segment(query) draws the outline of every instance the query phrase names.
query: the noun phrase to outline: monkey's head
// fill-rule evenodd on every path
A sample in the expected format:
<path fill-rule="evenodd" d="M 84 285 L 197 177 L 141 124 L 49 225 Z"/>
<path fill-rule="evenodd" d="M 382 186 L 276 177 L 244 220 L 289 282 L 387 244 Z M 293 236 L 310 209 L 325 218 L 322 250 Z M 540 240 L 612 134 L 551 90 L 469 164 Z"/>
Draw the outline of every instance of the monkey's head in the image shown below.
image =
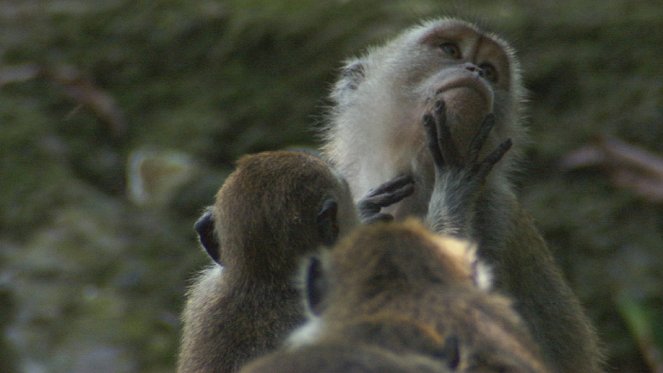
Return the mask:
<path fill-rule="evenodd" d="M 332 245 L 340 235 L 350 230 L 358 221 L 347 183 L 330 169 L 329 165 L 319 158 L 302 152 L 277 151 L 245 156 L 238 161 L 236 170 L 229 176 L 217 194 L 214 206 L 207 210 L 194 226 L 202 244 L 213 260 L 227 267 L 227 271 L 238 271 L 256 278 L 268 276 L 287 275 L 293 271 L 302 256 L 321 245 Z"/>
<path fill-rule="evenodd" d="M 305 287 L 308 304 L 313 314 L 320 314 L 328 304 L 356 312 L 367 304 L 377 304 L 383 302 L 388 302 L 400 296 L 405 292 L 409 294 L 426 291 L 432 284 L 453 287 L 486 289 L 490 287 L 490 272 L 476 258 L 474 246 L 468 242 L 433 234 L 414 218 L 401 223 L 380 223 L 373 225 L 360 227 L 340 242 L 329 252 L 322 252 L 320 256 L 311 256 L 304 269 Z"/>
<path fill-rule="evenodd" d="M 325 151 L 349 180 L 355 195 L 362 195 L 373 181 L 364 182 L 368 174 L 375 174 L 378 180 L 388 179 L 392 173 L 432 174 L 431 158 L 425 147 L 425 137 L 421 122 L 422 116 L 440 99 L 446 103 L 448 124 L 459 149 L 467 149 L 484 117 L 489 113 L 495 113 L 496 124 L 484 149 L 488 151 L 509 138 L 513 139 L 516 151 L 511 150 L 505 158 L 513 158 L 524 139 L 524 132 L 519 122 L 524 94 L 520 76 L 518 60 L 509 44 L 494 34 L 486 33 L 470 23 L 454 19 L 445 18 L 426 22 L 410 29 L 383 46 L 371 49 L 363 56 L 347 62 L 331 94 L 334 105 L 326 135 Z M 497 167 L 508 168 L 511 162 L 504 158 Z"/>
<path fill-rule="evenodd" d="M 312 256 L 304 266 L 304 292 L 311 315 L 310 321 L 292 334 L 289 341 L 292 345 L 311 345 L 337 334 L 394 348 L 413 348 L 427 356 L 445 361 L 452 370 L 467 371 L 544 372 L 538 350 L 521 320 L 512 307 L 511 300 L 492 292 L 490 273 L 476 257 L 474 246 L 467 242 L 430 233 L 420 222 L 411 219 L 400 223 L 386 223 L 360 227 L 337 244 L 332 251 L 323 251 L 320 256 Z"/>

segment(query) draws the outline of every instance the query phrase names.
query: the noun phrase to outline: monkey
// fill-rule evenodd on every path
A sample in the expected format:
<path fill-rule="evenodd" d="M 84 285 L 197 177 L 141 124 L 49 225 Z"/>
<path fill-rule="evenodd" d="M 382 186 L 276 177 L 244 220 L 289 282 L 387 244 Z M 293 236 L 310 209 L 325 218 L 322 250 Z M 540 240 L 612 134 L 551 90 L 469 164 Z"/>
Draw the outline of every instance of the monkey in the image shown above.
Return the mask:
<path fill-rule="evenodd" d="M 327 341 L 323 343 L 303 346 L 295 350 L 278 350 L 248 363 L 241 371 L 247 373 L 271 372 L 296 373 L 314 372 L 325 373 L 367 372 L 384 373 L 449 373 L 453 371 L 444 368 L 439 361 L 417 354 L 409 353 L 402 353 L 398 354 L 382 348 L 366 344 L 349 341 Z"/>
<path fill-rule="evenodd" d="M 204 271 L 189 290 L 182 317 L 183 326 L 177 372 L 235 372 L 246 361 L 273 349 L 289 331 L 304 320 L 304 308 L 299 294 L 292 281 L 296 274 L 300 258 L 321 246 L 330 246 L 360 222 L 388 221 L 392 216 L 380 212 L 381 208 L 404 198 L 414 190 L 409 177 L 398 177 L 369 192 L 355 207 L 346 182 L 320 158 L 302 152 L 276 151 L 244 156 L 238 161 L 236 169 L 229 175 L 217 194 L 215 204 L 205 212 L 195 225 L 201 244 L 214 263 Z"/>
<path fill-rule="evenodd" d="M 244 371 L 250 372 L 273 371 L 295 372 L 312 371 L 337 372 L 345 371 L 404 372 L 427 371 L 446 372 L 451 371 L 548 372 L 528 331 L 507 298 L 490 292 L 490 272 L 476 257 L 476 249 L 467 242 L 447 236 L 435 236 L 419 222 L 413 219 L 399 225 L 359 230 L 333 250 L 310 258 L 303 272 L 305 296 L 311 319 L 290 336 L 290 347 L 250 365 Z M 423 123 L 427 140 L 426 144 L 436 166 L 436 173 L 453 172 L 462 182 L 462 190 L 454 191 L 458 183 L 437 183 L 446 188 L 446 194 L 461 197 L 461 203 L 448 209 L 446 229 L 458 236 L 464 231 L 471 231 L 472 221 L 466 212 L 474 210 L 473 201 L 491 170 L 509 150 L 511 143 L 507 140 L 480 161 L 478 156 L 494 123 L 490 117 L 481 124 L 479 135 L 471 142 L 468 160 L 461 159 L 446 127 L 443 102 L 437 102 L 433 112 L 424 115 Z"/>
<path fill-rule="evenodd" d="M 310 316 L 308 321 L 292 333 L 287 342 L 278 350 L 255 360 L 242 369 L 241 373 L 280 372 L 344 372 L 348 371 L 387 372 L 549 372 L 525 325 L 513 308 L 510 299 L 491 290 L 490 269 L 476 258 L 475 245 L 452 236 L 432 234 L 418 219 L 411 218 L 401 222 L 385 222 L 359 227 L 330 250 L 310 257 L 303 262 L 302 285 Z"/>
<path fill-rule="evenodd" d="M 529 214 L 520 206 L 512 179 L 528 139 L 522 120 L 526 92 L 522 82 L 519 62 L 513 48 L 502 38 L 465 21 L 451 18 L 443 18 L 423 22 L 407 30 L 382 46 L 370 48 L 364 55 L 347 61 L 330 95 L 332 106 L 321 134 L 323 138 L 322 152 L 348 181 L 353 195 L 362 195 L 370 185 L 400 174 L 408 174 L 414 177 L 416 188 L 412 196 L 386 209 L 397 221 L 409 216 L 421 217 L 433 231 L 470 238 L 478 243 L 479 256 L 493 268 L 496 287 L 514 299 L 516 308 L 540 345 L 545 359 L 558 372 L 601 372 L 602 354 L 596 334 L 579 301 L 566 282 L 551 253 Z M 439 168 L 429 148 L 426 125 L 432 121 L 444 121 L 440 129 L 445 145 L 441 152 L 450 152 L 447 145 L 452 142 L 460 152 L 454 155 L 456 163 L 465 161 L 472 152 L 472 157 L 486 157 L 490 150 L 510 139 L 513 146 L 479 188 L 479 193 L 465 193 L 462 173 L 450 172 L 454 167 Z M 464 203 L 469 197 L 475 209 L 466 211 L 466 216 L 455 222 L 449 222 L 449 211 Z M 477 151 L 472 149 L 476 137 L 485 137 L 485 147 Z"/>

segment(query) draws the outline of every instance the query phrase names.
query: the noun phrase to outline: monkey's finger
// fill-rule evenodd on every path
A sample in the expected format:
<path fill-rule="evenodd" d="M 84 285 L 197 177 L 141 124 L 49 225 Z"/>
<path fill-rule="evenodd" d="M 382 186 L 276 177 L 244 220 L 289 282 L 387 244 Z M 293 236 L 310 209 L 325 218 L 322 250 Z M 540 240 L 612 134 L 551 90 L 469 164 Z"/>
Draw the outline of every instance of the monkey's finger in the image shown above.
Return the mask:
<path fill-rule="evenodd" d="M 508 139 L 502 143 L 491 153 L 478 165 L 477 174 L 478 178 L 484 178 L 496 163 L 499 162 L 507 151 L 511 148 L 512 144 L 512 139 Z"/>
<path fill-rule="evenodd" d="M 392 192 L 395 190 L 400 188 L 405 185 L 414 183 L 414 178 L 410 175 L 400 175 L 382 184 L 376 188 L 369 191 L 365 198 L 373 196 L 380 194 Z"/>
<path fill-rule="evenodd" d="M 454 168 L 461 166 L 460 158 L 460 154 L 453 140 L 450 129 L 446 121 L 446 114 L 444 101 L 438 101 L 436 103 L 434 120 L 437 131 L 437 146 L 441 153 L 445 163 Z"/>
<path fill-rule="evenodd" d="M 371 191 L 357 203 L 357 207 L 361 216 L 366 217 L 379 213 L 382 207 L 385 207 L 397 202 L 413 193 L 414 189 L 414 179 L 409 175 L 401 175 L 381 185 L 376 189 Z"/>
<path fill-rule="evenodd" d="M 371 202 L 377 206 L 382 207 L 386 207 L 398 202 L 404 198 L 410 195 L 414 192 L 414 184 L 408 184 L 398 189 L 391 192 L 375 196 L 371 198 Z"/>
<path fill-rule="evenodd" d="M 362 199 L 357 205 L 359 216 L 361 221 L 364 222 L 370 219 L 379 214 L 382 207 L 371 200 L 372 199 Z"/>
<path fill-rule="evenodd" d="M 479 130 L 470 143 L 470 147 L 468 155 L 468 159 L 471 165 L 477 161 L 479 153 L 485 142 L 490 132 L 495 124 L 495 118 L 494 114 L 490 113 L 485 117 L 480 126 Z"/>
<path fill-rule="evenodd" d="M 428 113 L 423 116 L 423 122 L 426 133 L 427 146 L 432 156 L 434 164 L 437 169 L 444 169 L 446 165 L 439 146 L 436 123 L 431 114 Z"/>
<path fill-rule="evenodd" d="M 357 208 L 362 219 L 369 217 L 376 214 L 380 211 L 382 207 L 373 201 L 373 197 L 366 197 L 362 199 L 357 203 Z"/>
<path fill-rule="evenodd" d="M 400 201 L 414 192 L 414 184 L 408 184 L 392 192 L 365 198 L 358 203 L 358 208 L 361 214 L 366 215 L 374 214 L 379 212 L 381 208 L 389 206 Z"/>

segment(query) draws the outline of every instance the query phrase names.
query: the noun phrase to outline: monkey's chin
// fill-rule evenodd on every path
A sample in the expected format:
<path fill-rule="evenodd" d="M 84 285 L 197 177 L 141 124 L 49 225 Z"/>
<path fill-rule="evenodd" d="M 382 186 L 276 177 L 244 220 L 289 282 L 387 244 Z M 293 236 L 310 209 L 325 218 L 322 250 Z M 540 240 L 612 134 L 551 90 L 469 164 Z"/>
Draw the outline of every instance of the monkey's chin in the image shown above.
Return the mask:
<path fill-rule="evenodd" d="M 445 101 L 447 116 L 447 122 L 457 146 L 461 149 L 467 149 L 470 142 L 477 132 L 486 115 L 492 111 L 492 103 L 490 99 L 480 92 L 475 89 L 467 87 L 459 87 L 444 91 L 438 96 Z"/>

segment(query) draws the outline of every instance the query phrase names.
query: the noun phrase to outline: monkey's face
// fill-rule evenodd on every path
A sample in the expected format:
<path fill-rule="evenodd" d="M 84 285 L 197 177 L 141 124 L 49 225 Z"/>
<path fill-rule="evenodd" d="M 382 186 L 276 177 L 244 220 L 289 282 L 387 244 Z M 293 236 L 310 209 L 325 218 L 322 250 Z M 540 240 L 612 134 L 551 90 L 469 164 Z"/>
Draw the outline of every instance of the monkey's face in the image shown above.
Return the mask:
<path fill-rule="evenodd" d="M 513 99 L 511 94 L 512 78 L 512 57 L 506 45 L 496 38 L 481 32 L 469 24 L 458 21 L 445 20 L 430 24 L 416 31 L 404 42 L 404 49 L 410 49 L 404 62 L 403 79 L 404 94 L 413 99 L 412 116 L 417 121 L 411 125 L 411 130 L 421 134 L 420 117 L 426 112 L 430 111 L 436 101 L 443 100 L 446 105 L 448 123 L 459 149 L 467 149 L 470 142 L 477 132 L 480 124 L 487 114 L 495 113 L 497 120 L 497 127 L 504 126 L 504 114 L 512 111 Z M 490 149 L 500 141 L 499 132 L 495 130 L 492 141 L 484 149 Z"/>
<path fill-rule="evenodd" d="M 485 153 L 508 138 L 512 138 L 517 147 L 523 135 L 518 122 L 522 92 L 518 63 L 509 45 L 498 37 L 481 31 L 472 25 L 459 20 L 443 19 L 426 23 L 406 31 L 401 36 L 381 47 L 370 50 L 365 56 L 348 62 L 331 95 L 336 104 L 325 150 L 349 181 L 355 196 L 364 194 L 370 186 L 403 173 L 409 173 L 422 177 L 424 181 L 418 183 L 418 194 L 426 194 L 427 181 L 432 180 L 432 163 L 426 146 L 422 118 L 439 99 L 446 103 L 448 125 L 458 149 L 467 149 L 487 113 L 495 113 L 496 123 L 483 149 Z M 508 167 L 509 161 L 502 161 L 499 167 Z M 507 158 L 518 152 L 511 151 Z"/>

